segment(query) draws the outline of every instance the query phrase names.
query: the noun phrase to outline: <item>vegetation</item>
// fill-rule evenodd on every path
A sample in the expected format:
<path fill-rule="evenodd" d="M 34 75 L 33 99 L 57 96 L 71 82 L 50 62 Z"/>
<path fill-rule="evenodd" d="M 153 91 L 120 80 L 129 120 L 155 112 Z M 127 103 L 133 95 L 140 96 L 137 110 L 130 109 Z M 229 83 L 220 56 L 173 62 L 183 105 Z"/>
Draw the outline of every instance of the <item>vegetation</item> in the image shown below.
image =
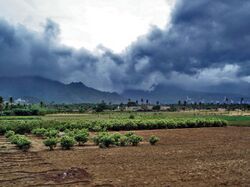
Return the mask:
<path fill-rule="evenodd" d="M 46 132 L 47 134 L 47 129 L 43 128 L 37 128 L 32 130 L 32 134 L 37 135 L 35 136 L 41 137 L 45 136 Z"/>
<path fill-rule="evenodd" d="M 82 145 L 88 141 L 88 137 L 89 135 L 88 130 L 84 129 L 82 130 L 80 130 L 76 132 L 74 137 L 76 141 L 77 141 L 79 145 Z"/>
<path fill-rule="evenodd" d="M 30 148 L 31 142 L 31 141 L 26 138 L 27 137 L 22 136 L 21 137 L 17 139 L 17 143 L 16 144 L 18 148 L 24 151 L 26 151 Z"/>
<path fill-rule="evenodd" d="M 48 138 L 43 142 L 45 146 L 49 147 L 49 148 L 51 151 L 54 150 L 54 149 L 57 145 L 58 141 L 57 138 Z"/>
<path fill-rule="evenodd" d="M 156 136 L 152 135 L 149 139 L 149 143 L 152 145 L 155 145 L 160 139 Z"/>
<path fill-rule="evenodd" d="M 20 149 L 24 151 L 26 151 L 30 148 L 31 144 L 31 142 L 26 136 L 13 134 L 13 132 L 8 131 L 8 135 L 11 135 L 9 136 L 8 136 L 8 140 L 13 144 L 14 144 Z"/>
<path fill-rule="evenodd" d="M 135 135 L 136 134 L 132 134 L 134 135 L 128 136 L 128 140 L 129 144 L 133 144 L 131 145 L 136 146 L 142 141 L 143 141 L 143 137 Z"/>
<path fill-rule="evenodd" d="M 60 142 L 62 149 L 68 150 L 72 148 L 74 146 L 75 142 L 74 138 L 69 136 L 65 136 L 61 138 Z"/>
<path fill-rule="evenodd" d="M 8 138 L 15 135 L 15 132 L 10 130 L 11 131 L 7 131 L 5 134 L 5 137 Z"/>
<path fill-rule="evenodd" d="M 81 121 L 83 120 L 62 121 L 54 120 L 50 121 L 42 120 L 16 120 L 12 121 L 4 120 L 0 120 L 0 133 L 3 134 L 7 131 L 11 130 L 18 134 L 23 134 L 32 132 L 37 135 L 43 135 L 44 132 L 46 137 L 54 137 L 58 135 L 59 131 L 63 131 L 67 129 L 73 130 L 76 129 L 87 129 L 90 131 L 107 131 L 134 130 L 139 130 L 162 129 L 185 128 L 215 127 L 222 127 L 227 125 L 227 121 L 222 119 L 211 118 L 174 118 L 172 119 L 133 119 L 101 120 L 89 120 Z M 46 133 L 43 129 L 49 129 Z"/>

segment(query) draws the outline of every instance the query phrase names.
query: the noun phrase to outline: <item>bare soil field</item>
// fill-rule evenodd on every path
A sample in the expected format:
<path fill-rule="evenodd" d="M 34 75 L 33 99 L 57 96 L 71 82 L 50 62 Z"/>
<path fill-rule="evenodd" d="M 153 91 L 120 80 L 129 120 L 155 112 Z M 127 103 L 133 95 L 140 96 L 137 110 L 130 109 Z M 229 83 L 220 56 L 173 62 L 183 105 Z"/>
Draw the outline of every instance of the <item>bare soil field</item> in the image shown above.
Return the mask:
<path fill-rule="evenodd" d="M 143 136 L 146 141 L 151 134 L 160 137 L 160 141 L 156 146 L 152 146 L 145 142 L 136 147 L 114 147 L 107 149 L 101 149 L 89 143 L 85 146 L 75 146 L 72 150 L 64 151 L 58 148 L 54 151 L 49 151 L 42 145 L 42 139 L 32 137 L 32 144 L 33 146 L 29 152 L 23 152 L 16 149 L 13 145 L 9 144 L 3 136 L 0 137 L 0 186 L 250 186 L 250 127 L 227 127 L 223 128 L 178 129 L 168 130 L 136 131 L 136 134 Z"/>

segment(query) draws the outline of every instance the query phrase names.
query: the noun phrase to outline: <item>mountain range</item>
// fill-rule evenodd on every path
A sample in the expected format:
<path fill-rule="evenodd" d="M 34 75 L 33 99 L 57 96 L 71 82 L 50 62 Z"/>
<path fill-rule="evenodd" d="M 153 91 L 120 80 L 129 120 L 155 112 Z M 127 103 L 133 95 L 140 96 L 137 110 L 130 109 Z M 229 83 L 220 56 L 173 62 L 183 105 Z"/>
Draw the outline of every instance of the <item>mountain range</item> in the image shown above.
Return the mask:
<path fill-rule="evenodd" d="M 36 103 L 42 101 L 49 103 L 53 102 L 56 103 L 98 103 L 102 101 L 116 103 L 127 102 L 128 99 L 141 101 L 142 97 L 144 101 L 148 100 L 152 103 L 158 101 L 162 103 L 177 103 L 178 100 L 185 100 L 186 98 L 190 98 L 194 101 L 198 102 L 202 100 L 209 101 L 222 101 L 226 97 L 235 101 L 239 101 L 242 96 L 245 100 L 249 100 L 250 92 L 250 84 L 246 83 L 245 85 L 229 84 L 225 84 L 218 86 L 213 86 L 209 87 L 205 90 L 186 90 L 174 85 L 157 85 L 152 91 L 132 90 L 125 90 L 123 93 L 119 94 L 115 92 L 106 92 L 88 87 L 81 82 L 74 82 L 67 84 L 41 77 L 33 76 L 26 76 L 24 77 L 0 77 L 0 95 L 6 99 L 13 97 L 16 99 L 20 98 L 29 102 Z"/>

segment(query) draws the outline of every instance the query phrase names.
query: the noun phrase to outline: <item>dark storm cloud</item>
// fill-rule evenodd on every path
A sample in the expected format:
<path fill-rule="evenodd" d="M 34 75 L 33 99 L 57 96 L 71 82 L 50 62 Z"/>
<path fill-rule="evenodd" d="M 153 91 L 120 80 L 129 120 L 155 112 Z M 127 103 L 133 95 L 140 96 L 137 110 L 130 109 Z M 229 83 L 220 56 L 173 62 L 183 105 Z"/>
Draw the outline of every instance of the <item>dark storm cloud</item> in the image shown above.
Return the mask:
<path fill-rule="evenodd" d="M 59 38 L 60 30 L 58 25 L 52 21 L 48 19 L 43 33 L 32 32 L 21 26 L 15 27 L 4 21 L 0 21 L 0 76 L 37 75 L 64 81 L 82 81 L 90 86 L 102 89 L 119 91 L 130 88 L 150 89 L 154 85 L 171 82 L 181 83 L 193 86 L 193 83 L 199 83 L 203 85 L 209 82 L 212 84 L 218 84 L 222 81 L 236 81 L 240 82 L 250 80 L 250 20 L 250 0 L 218 0 L 214 1 L 208 0 L 178 0 L 172 15 L 172 19 L 171 24 L 164 29 L 153 27 L 148 35 L 139 38 L 121 54 L 115 54 L 110 50 L 102 46 L 98 47 L 99 52 L 91 52 L 83 48 L 78 50 L 60 44 Z"/>
<path fill-rule="evenodd" d="M 82 49 L 78 51 L 74 49 L 60 44 L 57 38 L 60 32 L 59 26 L 51 20 L 47 20 L 47 23 L 44 29 L 44 33 L 38 33 L 29 31 L 25 27 L 21 26 L 14 27 L 5 21 L 0 21 L 0 75 L 3 76 L 35 75 L 37 75 L 60 80 L 65 77 L 67 77 L 75 71 L 85 67 L 85 66 L 98 60 L 92 54 L 86 50 Z"/>
<path fill-rule="evenodd" d="M 130 50 L 131 59 L 137 61 L 143 58 L 148 57 L 151 64 L 147 69 L 154 70 L 161 70 L 164 72 L 178 71 L 176 72 L 191 74 L 195 73 L 202 68 L 206 68 L 215 66 L 219 66 L 227 64 L 237 64 L 241 66 L 249 65 L 250 53 L 249 49 L 250 47 L 250 1 L 242 0 L 237 1 L 233 0 L 219 0 L 215 1 L 205 0 L 194 0 L 190 1 L 180 1 L 177 5 L 172 18 L 172 24 L 169 29 L 161 30 L 154 28 L 150 34 L 144 40 L 140 40 L 133 45 Z"/>

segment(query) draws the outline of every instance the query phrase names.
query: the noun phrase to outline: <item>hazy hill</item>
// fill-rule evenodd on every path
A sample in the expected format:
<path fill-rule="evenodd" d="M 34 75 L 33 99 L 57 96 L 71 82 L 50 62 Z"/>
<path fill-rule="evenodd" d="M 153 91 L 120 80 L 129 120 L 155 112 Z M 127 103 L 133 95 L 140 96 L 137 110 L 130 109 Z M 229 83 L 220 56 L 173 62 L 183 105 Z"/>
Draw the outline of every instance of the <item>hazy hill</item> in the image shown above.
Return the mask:
<path fill-rule="evenodd" d="M 27 76 L 25 77 L 0 77 L 0 96 L 7 98 L 11 96 L 15 98 L 15 99 L 20 98 L 33 102 L 38 102 L 42 101 L 60 103 L 97 103 L 102 101 L 116 103 L 125 102 L 129 99 L 140 101 L 142 97 L 145 102 L 147 98 L 152 103 L 159 101 L 162 103 L 176 103 L 180 100 L 185 100 L 187 96 L 193 100 L 198 102 L 203 99 L 208 102 L 213 101 L 222 101 L 226 97 L 235 101 L 239 101 L 241 97 L 250 100 L 250 84 L 241 85 L 233 84 L 226 84 L 218 86 L 208 87 L 207 89 L 199 90 L 188 90 L 172 85 L 157 85 L 153 91 L 127 90 L 120 95 L 116 93 L 106 92 L 100 91 L 86 86 L 80 82 L 66 84 L 41 77 Z"/>
<path fill-rule="evenodd" d="M 106 102 L 120 102 L 122 99 L 122 97 L 116 93 L 104 92 L 85 86 L 83 83 L 79 82 L 78 83 L 64 84 L 60 82 L 40 77 L 31 77 L 25 76 L 27 77 L 0 77 L 0 95 L 6 98 L 10 97 L 27 99 L 34 101 L 40 101 L 60 103 L 97 103 L 103 100 Z"/>
<path fill-rule="evenodd" d="M 225 97 L 228 97 L 231 101 L 231 99 L 235 102 L 239 101 L 242 97 L 249 100 L 250 98 L 250 84 L 246 84 L 245 87 L 238 87 L 237 85 L 228 84 L 221 86 L 214 86 L 202 91 L 198 90 L 186 90 L 182 88 L 172 85 L 160 85 L 156 86 L 154 90 L 150 91 L 132 90 L 127 90 L 122 93 L 123 97 L 128 99 L 129 98 L 133 100 L 137 100 L 140 102 L 141 98 L 143 98 L 145 103 L 146 98 L 147 99 L 152 102 L 161 101 L 159 102 L 168 103 L 177 103 L 179 99 L 180 100 L 186 100 L 188 96 L 193 101 L 200 102 L 198 101 L 205 100 L 206 102 L 215 101 L 223 101 Z M 229 92 L 231 91 L 229 90 L 235 90 L 233 91 Z"/>

